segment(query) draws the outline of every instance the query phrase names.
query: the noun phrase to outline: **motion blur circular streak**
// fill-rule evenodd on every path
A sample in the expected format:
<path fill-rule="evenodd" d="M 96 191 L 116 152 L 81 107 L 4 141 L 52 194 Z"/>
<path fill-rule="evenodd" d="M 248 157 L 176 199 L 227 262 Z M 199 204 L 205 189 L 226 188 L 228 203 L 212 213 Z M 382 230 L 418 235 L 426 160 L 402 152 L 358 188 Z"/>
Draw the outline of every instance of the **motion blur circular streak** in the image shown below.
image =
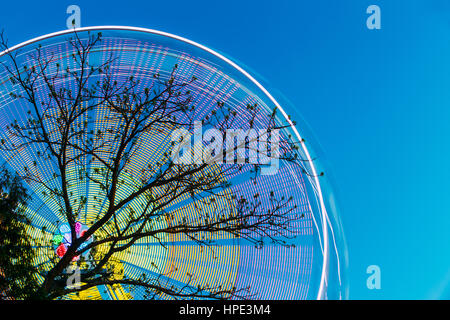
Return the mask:
<path fill-rule="evenodd" d="M 75 29 L 79 32 L 101 30 L 112 30 L 135 31 L 153 34 L 177 40 L 196 47 L 213 55 L 229 65 L 235 69 L 243 75 L 262 91 L 280 111 L 301 143 L 302 148 L 311 170 L 311 175 L 314 182 L 312 185 L 317 195 L 321 213 L 320 219 L 323 236 L 323 239 L 320 241 L 323 258 L 319 289 L 317 295 L 317 299 L 321 299 L 326 298 L 327 280 L 329 272 L 330 255 L 329 240 L 330 237 L 328 228 L 330 228 L 334 244 L 335 242 L 333 228 L 328 215 L 326 206 L 324 202 L 321 185 L 318 178 L 318 174 L 312 158 L 299 132 L 278 101 L 269 93 L 267 89 L 245 70 L 230 59 L 215 51 L 205 46 L 188 39 L 176 35 L 161 31 L 143 28 L 123 26 L 94 26 Z M 65 30 L 38 37 L 12 47 L 8 51 L 13 51 L 39 41 L 58 36 L 74 32 L 74 30 Z M 338 248 L 336 248 L 338 274 L 340 275 L 340 266 Z M 1 52 L 0 57 L 4 55 L 7 52 Z M 339 275 L 339 282 L 341 281 Z M 316 221 L 314 221 L 317 227 Z"/>

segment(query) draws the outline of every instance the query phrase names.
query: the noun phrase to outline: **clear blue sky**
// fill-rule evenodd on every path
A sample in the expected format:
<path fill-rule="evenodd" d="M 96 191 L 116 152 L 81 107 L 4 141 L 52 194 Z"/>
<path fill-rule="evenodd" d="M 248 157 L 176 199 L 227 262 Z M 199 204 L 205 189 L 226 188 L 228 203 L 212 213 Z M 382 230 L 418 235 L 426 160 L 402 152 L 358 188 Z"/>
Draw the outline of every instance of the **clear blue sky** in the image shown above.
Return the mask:
<path fill-rule="evenodd" d="M 350 297 L 355 299 L 428 298 L 450 298 L 450 242 L 448 236 L 450 225 L 450 150 L 450 3 L 446 0 L 424 1 L 345 0 L 340 1 L 296 0 L 156 1 L 77 0 L 73 1 L 3 1 L 0 13 L 0 24 L 13 44 L 66 28 L 66 7 L 71 4 L 79 5 L 82 11 L 81 26 L 106 25 L 127 25 L 157 29 L 183 36 L 216 49 L 242 62 L 267 80 L 271 86 L 280 90 L 291 102 L 311 127 L 324 152 L 337 189 L 339 205 L 348 245 L 350 262 L 349 271 Z M 372 4 L 381 6 L 382 30 L 367 30 L 365 9 Z M 381 290 L 367 290 L 365 269 L 373 263 L 381 267 Z"/>

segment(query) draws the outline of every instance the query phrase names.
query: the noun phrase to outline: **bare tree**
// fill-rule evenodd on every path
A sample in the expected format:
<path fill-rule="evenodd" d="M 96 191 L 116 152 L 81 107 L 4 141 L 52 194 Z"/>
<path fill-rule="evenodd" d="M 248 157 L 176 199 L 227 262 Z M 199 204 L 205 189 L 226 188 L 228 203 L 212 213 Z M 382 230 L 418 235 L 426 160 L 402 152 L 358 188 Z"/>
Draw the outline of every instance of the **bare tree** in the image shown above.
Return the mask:
<path fill-rule="evenodd" d="M 176 64 L 170 75 L 155 74 L 151 87 L 144 87 L 139 79 L 129 75 L 118 79 L 111 67 L 117 57 L 112 54 L 101 63 L 92 63 L 91 53 L 102 41 L 101 34 L 92 34 L 82 39 L 76 32 L 67 40 L 71 51 L 70 62 L 65 64 L 38 45 L 25 62 L 19 61 L 18 52 L 9 50 L 3 34 L 1 45 L 7 60 L 2 66 L 8 73 L 12 84 L 21 89 L 10 93 L 12 98 L 22 100 L 28 108 L 26 121 L 14 121 L 7 126 L 0 148 L 5 153 L 19 152 L 27 147 L 37 151 L 32 166 L 25 166 L 18 171 L 27 184 L 41 191 L 45 200 L 57 205 L 58 213 L 70 226 L 70 244 L 62 256 L 58 258 L 53 249 L 41 249 L 40 254 L 46 254 L 49 261 L 40 267 L 41 284 L 39 292 L 52 299 L 83 291 L 95 286 L 120 284 L 145 289 L 147 298 L 168 297 L 179 299 L 193 297 L 221 299 L 250 296 L 248 288 L 213 286 L 194 286 L 190 279 L 184 286 L 176 286 L 166 281 L 162 269 L 159 276 L 153 277 L 144 274 L 137 278 L 115 277 L 113 263 L 119 255 L 142 241 L 156 241 L 163 247 L 171 236 L 192 241 L 201 246 L 215 246 L 217 239 L 224 236 L 249 241 L 259 248 L 269 241 L 275 244 L 289 246 L 289 238 L 296 232 L 292 225 L 301 218 L 290 196 L 277 197 L 274 193 L 248 195 L 231 191 L 232 177 L 246 169 L 256 185 L 262 166 L 247 160 L 240 161 L 235 151 L 242 147 L 248 152 L 254 147 L 253 140 L 263 141 L 261 135 L 245 139 L 232 146 L 220 145 L 220 152 L 207 154 L 197 149 L 210 145 L 214 140 L 204 142 L 183 152 L 192 156 L 190 162 L 177 162 L 187 141 L 181 136 L 174 140 L 171 133 L 177 130 L 192 132 L 199 123 L 197 101 L 191 91 L 197 80 L 195 77 L 188 79 L 178 74 Z M 270 147 L 270 137 L 287 126 L 278 124 L 275 109 L 262 124 L 272 157 L 277 150 L 277 156 L 283 161 L 299 163 L 297 143 L 287 134 L 279 134 L 279 148 L 275 151 L 275 143 Z M 242 116 L 219 100 L 201 120 L 201 126 L 215 129 L 225 137 Z M 145 152 L 145 145 L 153 135 L 165 135 L 166 142 L 159 151 L 158 157 L 151 158 L 144 164 L 136 164 L 137 155 Z M 174 204 L 189 198 L 195 209 L 195 219 L 190 216 L 175 215 L 169 208 Z M 81 285 L 68 288 L 66 268 L 75 263 L 83 270 Z M 248 105 L 246 111 L 248 131 L 262 125 L 257 119 L 260 112 L 265 112 L 257 105 Z M 80 213 L 86 210 L 89 202 L 97 213 L 88 217 L 87 230 L 80 235 L 76 225 Z M 70 188 L 79 181 L 87 181 L 97 193 L 86 195 L 74 195 Z M 45 176 L 35 168 L 45 161 L 53 170 Z M 101 125 L 91 115 L 96 113 L 104 115 Z M 50 240 L 44 235 L 38 242 L 43 248 Z M 217 160 L 222 157 L 234 160 L 223 164 Z M 89 259 L 84 257 L 89 251 Z"/>

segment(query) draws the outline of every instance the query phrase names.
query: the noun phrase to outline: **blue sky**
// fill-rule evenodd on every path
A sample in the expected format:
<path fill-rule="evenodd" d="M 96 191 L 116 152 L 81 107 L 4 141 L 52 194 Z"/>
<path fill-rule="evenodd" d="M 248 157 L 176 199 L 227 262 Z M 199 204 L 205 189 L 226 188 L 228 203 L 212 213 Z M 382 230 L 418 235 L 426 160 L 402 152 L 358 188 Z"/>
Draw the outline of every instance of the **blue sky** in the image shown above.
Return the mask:
<path fill-rule="evenodd" d="M 106 25 L 127 25 L 156 29 L 180 35 L 218 50 L 240 61 L 285 95 L 296 108 L 290 112 L 300 114 L 310 126 L 325 155 L 329 173 L 332 174 L 348 245 L 350 263 L 348 273 L 351 299 L 405 299 L 450 298 L 450 242 L 447 237 L 450 226 L 449 194 L 450 185 L 450 5 L 446 0 L 424 1 L 377 0 L 309 1 L 262 0 L 192 1 L 86 1 L 78 0 L 71 2 L 26 1 L 1 3 L 0 24 L 13 45 L 34 37 L 66 28 L 66 7 L 71 4 L 78 4 L 82 9 L 81 26 Z M 366 25 L 366 9 L 371 3 L 381 7 L 381 30 L 367 30 Z M 366 267 L 373 264 L 381 267 L 381 290 L 369 290 L 366 286 Z"/>

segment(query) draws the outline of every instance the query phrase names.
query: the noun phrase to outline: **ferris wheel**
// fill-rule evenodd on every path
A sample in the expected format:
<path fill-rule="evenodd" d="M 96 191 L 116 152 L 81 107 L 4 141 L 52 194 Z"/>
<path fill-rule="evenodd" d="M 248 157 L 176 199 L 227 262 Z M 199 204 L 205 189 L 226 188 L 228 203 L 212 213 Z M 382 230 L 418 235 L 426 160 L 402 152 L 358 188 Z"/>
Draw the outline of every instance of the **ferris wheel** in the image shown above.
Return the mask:
<path fill-rule="evenodd" d="M 161 239 L 142 238 L 129 249 L 115 256 L 113 262 L 118 277 L 163 275 L 166 281 L 175 285 L 182 285 L 188 282 L 187 275 L 194 275 L 197 284 L 221 285 L 227 287 L 248 287 L 254 299 L 340 299 L 348 297 L 345 282 L 345 247 L 329 184 L 320 174 L 320 163 L 314 156 L 310 140 L 304 137 L 302 125 L 294 123 L 288 115 L 288 104 L 283 99 L 274 97 L 259 81 L 233 60 L 207 47 L 182 37 L 160 31 L 133 27 L 101 26 L 62 31 L 36 38 L 8 49 L 16 53 L 24 65 L 28 63 L 36 47 L 42 48 L 42 52 L 61 66 L 70 65 L 73 51 L 67 40 L 75 34 L 82 40 L 101 32 L 102 40 L 90 53 L 89 60 L 99 65 L 111 57 L 111 74 L 117 82 L 132 77 L 144 86 L 152 86 L 156 73 L 160 79 L 169 79 L 174 73 L 177 77 L 196 80 L 189 88 L 196 102 L 197 109 L 194 120 L 200 123 L 212 109 L 217 108 L 218 101 L 237 113 L 236 128 L 247 128 L 249 119 L 247 105 L 258 105 L 261 109 L 256 118 L 261 124 L 267 122 L 274 109 L 278 110 L 276 121 L 282 129 L 282 135 L 298 142 L 299 161 L 295 164 L 282 160 L 276 164 L 276 171 L 252 179 L 248 167 L 229 177 L 229 187 L 221 191 L 247 195 L 256 194 L 267 195 L 271 193 L 292 198 L 296 205 L 296 213 L 302 218 L 295 222 L 289 238 L 293 246 L 287 247 L 268 243 L 259 249 L 253 243 L 224 234 L 218 235 L 212 246 L 204 247 L 193 241 L 168 234 Z M 56 203 L 46 200 L 41 186 L 29 182 L 28 187 L 33 200 L 27 210 L 27 216 L 31 219 L 30 233 L 44 229 L 49 243 L 43 243 L 59 258 L 63 257 L 71 242 L 70 230 Z M 94 201 L 97 186 L 86 179 L 80 179 L 75 165 L 68 171 L 72 181 L 68 187 L 73 198 L 83 198 L 86 205 L 76 214 L 77 232 L 79 236 L 93 225 L 106 204 Z M 7 72 L 0 71 L 0 119 L 2 129 L 14 120 L 25 122 L 27 106 L 23 101 L 11 98 L 10 92 L 20 96 L 21 88 L 10 83 Z M 139 152 L 134 152 L 131 166 L 136 172 L 150 163 L 158 163 L 170 145 L 170 130 L 161 130 L 143 138 Z M 146 293 L 119 285 L 94 287 L 82 293 L 81 299 L 144 299 Z M 12 169 L 19 172 L 25 168 L 31 168 L 38 150 L 28 146 L 19 152 L 3 152 L 0 157 Z M 177 200 L 165 210 L 174 216 L 182 216 L 195 221 L 198 203 L 190 198 Z M 96 130 L 102 130 L 111 125 L 106 114 L 98 111 L 87 114 Z M 51 179 L 54 163 L 41 161 L 32 169 L 44 180 Z M 36 257 L 36 264 L 47 264 L 48 255 Z M 40 94 L 44 97 L 51 93 L 43 85 Z M 69 87 L 73 84 L 63 79 L 59 85 Z M 5 130 L 0 135 L 4 139 L 8 138 Z M 100 170 L 93 165 L 88 170 Z M 136 202 L 135 212 L 141 210 Z M 223 207 L 231 206 L 224 201 Z M 170 221 L 158 222 L 169 225 Z M 70 295 L 75 299 L 81 296 Z"/>

